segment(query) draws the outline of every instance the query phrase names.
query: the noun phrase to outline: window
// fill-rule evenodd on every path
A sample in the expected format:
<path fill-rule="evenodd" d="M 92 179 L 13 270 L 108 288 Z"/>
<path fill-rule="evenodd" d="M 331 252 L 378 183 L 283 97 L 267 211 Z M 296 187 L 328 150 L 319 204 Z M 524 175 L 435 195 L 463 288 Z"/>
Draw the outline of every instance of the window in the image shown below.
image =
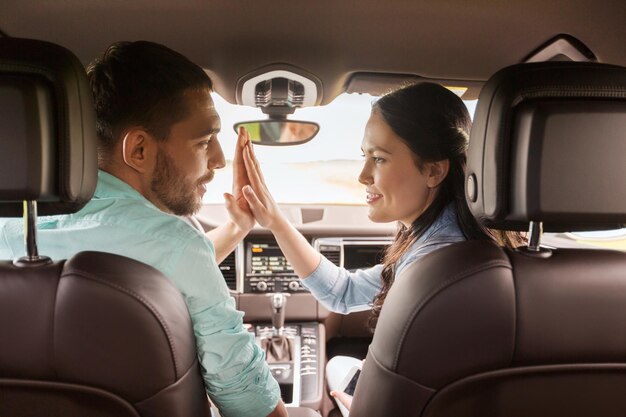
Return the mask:
<path fill-rule="evenodd" d="M 364 94 L 342 94 L 327 106 L 302 108 L 297 110 L 291 118 L 317 122 L 321 128 L 317 136 L 306 144 L 287 147 L 276 147 L 256 146 L 255 150 L 269 188 L 276 200 L 281 203 L 314 204 L 365 205 L 365 189 L 357 180 L 362 167 L 361 142 L 365 125 L 369 116 L 372 104 L 376 97 Z M 204 198 L 205 204 L 223 204 L 222 193 L 231 191 L 232 183 L 232 161 L 236 138 L 232 125 L 237 122 L 266 118 L 259 109 L 230 104 L 215 93 L 213 97 L 222 123 L 222 130 L 219 137 L 227 162 L 226 168 L 216 172 L 215 179 L 209 186 Z M 472 115 L 476 101 L 466 103 Z"/>
<path fill-rule="evenodd" d="M 597 246 L 602 248 L 615 249 L 623 251 L 626 251 L 626 228 L 620 229 L 589 232 L 578 232 L 568 233 L 569 237 L 581 243 L 588 245 Z"/>

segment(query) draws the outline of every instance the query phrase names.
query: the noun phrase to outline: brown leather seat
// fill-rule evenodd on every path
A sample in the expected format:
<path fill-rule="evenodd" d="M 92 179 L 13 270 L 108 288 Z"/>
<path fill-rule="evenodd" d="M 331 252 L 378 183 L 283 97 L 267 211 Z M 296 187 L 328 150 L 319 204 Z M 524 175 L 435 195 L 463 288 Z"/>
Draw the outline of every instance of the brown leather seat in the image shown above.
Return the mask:
<path fill-rule="evenodd" d="M 0 416 L 210 416 L 209 405 L 200 375 L 191 323 L 183 297 L 168 279 L 152 267 L 117 255 L 83 251 L 68 260 L 40 261 L 29 265 L 27 259 L 18 266 L 10 260 L 0 262 Z M 97 177 L 94 118 L 91 95 L 83 66 L 68 50 L 45 42 L 4 38 L 0 42 L 0 216 L 21 216 L 22 200 L 39 201 L 40 214 L 72 213 L 78 210 L 92 197 Z"/>
<path fill-rule="evenodd" d="M 514 66 L 501 71 L 490 79 L 481 92 L 470 141 L 467 198 L 473 213 L 493 228 L 522 230 L 532 222 L 534 232 L 528 249 L 504 250 L 489 242 L 469 241 L 453 245 L 426 256 L 398 277 L 387 298 L 355 394 L 351 412 L 352 417 L 403 416 L 520 416 L 624 416 L 626 410 L 626 254 L 618 251 L 544 248 L 536 247 L 541 224 L 546 231 L 582 230 L 622 227 L 626 220 L 626 134 L 626 69 L 602 64 L 556 62 Z"/>

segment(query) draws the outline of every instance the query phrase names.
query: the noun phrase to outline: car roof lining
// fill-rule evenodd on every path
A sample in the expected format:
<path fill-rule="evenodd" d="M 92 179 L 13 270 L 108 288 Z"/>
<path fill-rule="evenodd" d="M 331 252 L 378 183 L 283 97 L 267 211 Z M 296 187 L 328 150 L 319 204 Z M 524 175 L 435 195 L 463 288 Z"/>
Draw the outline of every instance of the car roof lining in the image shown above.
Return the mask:
<path fill-rule="evenodd" d="M 127 2 L 87 2 L 80 0 L 53 2 L 42 0 L 3 0 L 0 4 L 0 29 L 10 36 L 42 39 L 62 45 L 74 52 L 86 65 L 114 41 L 147 39 L 167 45 L 191 58 L 213 76 L 216 91 L 231 103 L 236 102 L 235 89 L 239 79 L 263 66 L 284 62 L 300 67 L 316 75 L 324 86 L 322 104 L 328 103 L 347 88 L 355 72 L 411 74 L 427 79 L 452 80 L 456 83 L 481 83 L 500 68 L 521 62 L 538 47 L 560 33 L 569 34 L 584 42 L 601 61 L 626 66 L 624 43 L 626 39 L 626 2 L 619 0 L 599 2 L 592 0 L 559 1 L 515 0 L 504 2 L 454 0 L 417 2 L 396 0 L 385 2 L 374 0 L 349 1 L 321 0 L 306 3 L 283 0 L 244 2 L 228 0 L 213 0 L 201 2 L 176 2 L 169 0 L 135 0 Z"/>

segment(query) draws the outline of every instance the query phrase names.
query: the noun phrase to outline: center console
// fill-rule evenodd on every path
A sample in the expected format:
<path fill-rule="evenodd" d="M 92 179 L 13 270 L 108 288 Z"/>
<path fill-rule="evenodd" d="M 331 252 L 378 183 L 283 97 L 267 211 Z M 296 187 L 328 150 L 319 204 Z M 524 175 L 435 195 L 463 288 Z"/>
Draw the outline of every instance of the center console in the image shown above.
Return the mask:
<path fill-rule="evenodd" d="M 323 378 L 322 366 L 325 355 L 323 340 L 325 336 L 322 325 L 310 322 L 308 323 L 290 323 L 284 327 L 283 335 L 291 340 L 292 353 L 291 360 L 279 361 L 269 363 L 270 370 L 280 386 L 282 398 L 286 405 L 295 406 L 305 406 L 317 408 L 322 396 Z M 253 333 L 258 344 L 264 346 L 266 341 L 272 338 L 275 332 L 271 325 L 257 325 L 250 328 Z"/>
<path fill-rule="evenodd" d="M 307 407 L 320 410 L 323 397 L 324 369 L 326 356 L 325 347 L 326 338 L 324 325 L 320 323 L 328 317 L 329 312 L 321 306 L 303 286 L 274 239 L 266 235 L 246 239 L 237 252 L 236 259 L 222 270 L 236 272 L 236 287 L 231 288 L 236 296 L 238 308 L 246 312 L 245 319 L 250 322 L 248 328 L 258 344 L 266 353 L 270 370 L 280 386 L 282 398 L 285 404 L 292 407 Z M 382 252 L 391 240 L 383 238 L 369 239 L 334 238 L 315 238 L 313 246 L 336 265 L 351 269 L 367 267 L 380 262 Z"/>

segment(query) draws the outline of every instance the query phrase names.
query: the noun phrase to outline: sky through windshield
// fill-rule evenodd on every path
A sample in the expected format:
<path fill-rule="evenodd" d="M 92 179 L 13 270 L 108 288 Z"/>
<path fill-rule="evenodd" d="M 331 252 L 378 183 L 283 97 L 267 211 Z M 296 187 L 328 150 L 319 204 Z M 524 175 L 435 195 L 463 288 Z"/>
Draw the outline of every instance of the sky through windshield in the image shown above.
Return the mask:
<path fill-rule="evenodd" d="M 304 145 L 281 147 L 255 146 L 255 152 L 260 162 L 268 186 L 276 201 L 283 203 L 318 204 L 365 204 L 365 194 L 364 187 L 356 181 L 362 165 L 361 142 L 371 106 L 377 97 L 364 94 L 341 94 L 330 105 L 298 109 L 292 119 L 318 122 L 321 130 L 314 139 Z M 267 118 L 259 109 L 229 104 L 217 94 L 213 94 L 216 108 L 221 118 L 222 130 L 218 136 L 228 164 L 224 169 L 217 171 L 214 181 L 209 185 L 204 198 L 205 203 L 223 203 L 222 192 L 230 192 L 232 185 L 232 170 L 231 166 L 236 140 L 236 135 L 232 126 L 238 122 Z M 466 102 L 472 116 L 476 101 Z"/>

